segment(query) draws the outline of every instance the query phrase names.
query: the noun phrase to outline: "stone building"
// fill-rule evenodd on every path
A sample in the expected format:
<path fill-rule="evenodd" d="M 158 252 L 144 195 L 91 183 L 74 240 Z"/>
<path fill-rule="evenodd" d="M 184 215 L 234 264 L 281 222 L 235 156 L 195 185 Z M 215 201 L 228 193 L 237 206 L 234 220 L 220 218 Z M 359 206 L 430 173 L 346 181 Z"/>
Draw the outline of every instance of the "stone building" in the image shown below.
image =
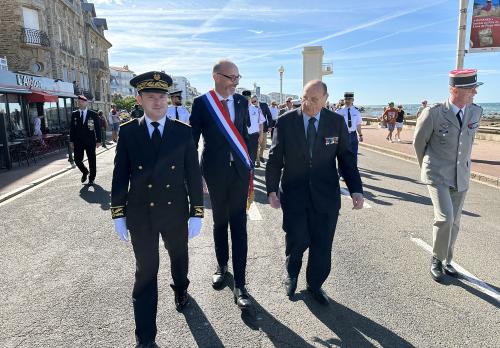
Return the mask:
<path fill-rule="evenodd" d="M 0 22 L 2 26 L 0 33 L 0 57 L 6 57 L 10 70 L 23 73 L 74 83 L 76 94 L 83 93 L 92 100 L 91 107 L 109 109 L 110 98 L 109 85 L 108 50 L 111 46 L 104 36 L 104 32 L 107 28 L 106 19 L 97 18 L 93 4 L 83 0 L 3 0 L 0 15 Z"/>
<path fill-rule="evenodd" d="M 128 65 L 126 65 L 122 67 L 116 67 L 110 66 L 110 90 L 112 95 L 115 94 L 121 95 L 122 97 L 131 96 L 136 96 L 138 91 L 130 85 L 130 80 L 135 76 L 134 72 L 129 69 Z"/>

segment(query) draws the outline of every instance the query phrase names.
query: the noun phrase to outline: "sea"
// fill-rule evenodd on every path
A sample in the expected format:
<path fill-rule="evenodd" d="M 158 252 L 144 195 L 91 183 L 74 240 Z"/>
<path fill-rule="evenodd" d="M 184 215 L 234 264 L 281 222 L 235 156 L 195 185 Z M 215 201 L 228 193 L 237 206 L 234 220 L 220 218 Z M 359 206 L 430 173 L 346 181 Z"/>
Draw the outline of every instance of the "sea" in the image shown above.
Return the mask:
<path fill-rule="evenodd" d="M 483 117 L 488 118 L 500 118 L 500 103 L 476 103 L 483 108 Z M 375 117 L 380 117 L 383 113 L 384 107 L 387 105 L 355 105 L 355 106 L 364 108 L 364 111 L 362 111 L 362 115 L 368 117 L 372 116 Z M 420 104 L 401 104 L 406 113 L 410 116 L 415 116 Z"/>

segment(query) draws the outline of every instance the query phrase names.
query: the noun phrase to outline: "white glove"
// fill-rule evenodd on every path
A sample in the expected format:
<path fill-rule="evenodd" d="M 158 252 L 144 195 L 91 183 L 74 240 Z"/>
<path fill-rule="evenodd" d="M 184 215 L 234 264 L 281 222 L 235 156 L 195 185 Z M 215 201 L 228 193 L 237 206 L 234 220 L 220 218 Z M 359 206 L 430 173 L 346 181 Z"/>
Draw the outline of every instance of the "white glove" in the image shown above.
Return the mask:
<path fill-rule="evenodd" d="M 128 241 L 128 231 L 126 225 L 126 218 L 124 217 L 119 217 L 121 218 L 114 219 L 115 230 L 120 240 L 124 241 Z"/>
<path fill-rule="evenodd" d="M 191 239 L 199 235 L 201 231 L 202 223 L 202 218 L 198 217 L 190 217 L 188 221 L 188 239 Z"/>

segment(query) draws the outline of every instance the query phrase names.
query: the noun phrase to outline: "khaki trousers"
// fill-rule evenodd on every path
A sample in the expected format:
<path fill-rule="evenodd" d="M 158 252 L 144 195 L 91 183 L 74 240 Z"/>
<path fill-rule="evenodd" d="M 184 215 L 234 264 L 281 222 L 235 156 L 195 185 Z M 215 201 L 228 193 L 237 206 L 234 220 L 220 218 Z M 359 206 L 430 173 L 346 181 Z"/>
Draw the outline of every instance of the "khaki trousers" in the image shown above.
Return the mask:
<path fill-rule="evenodd" d="M 453 249 L 459 231 L 461 214 L 463 205 L 467 191 L 458 192 L 455 188 L 451 188 L 447 186 L 435 186 L 427 185 L 429 194 L 433 204 L 434 212 L 433 237 L 433 255 L 442 261 L 446 261 L 447 264 L 451 263 L 453 256 Z"/>
<path fill-rule="evenodd" d="M 259 142 L 259 146 L 256 162 L 260 164 L 260 158 L 264 158 L 264 150 L 266 149 L 267 143 L 267 132 L 264 132 L 262 138 Z"/>

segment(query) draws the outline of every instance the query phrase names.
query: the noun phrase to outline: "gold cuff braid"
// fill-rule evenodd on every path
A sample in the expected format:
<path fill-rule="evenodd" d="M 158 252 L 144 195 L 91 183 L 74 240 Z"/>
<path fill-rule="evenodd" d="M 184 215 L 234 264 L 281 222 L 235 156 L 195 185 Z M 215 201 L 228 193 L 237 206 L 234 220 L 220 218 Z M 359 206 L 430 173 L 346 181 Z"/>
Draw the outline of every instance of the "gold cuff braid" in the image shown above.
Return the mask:
<path fill-rule="evenodd" d="M 110 208 L 113 220 L 114 219 L 124 217 L 125 217 L 125 206 L 119 206 L 115 207 L 112 207 Z"/>

